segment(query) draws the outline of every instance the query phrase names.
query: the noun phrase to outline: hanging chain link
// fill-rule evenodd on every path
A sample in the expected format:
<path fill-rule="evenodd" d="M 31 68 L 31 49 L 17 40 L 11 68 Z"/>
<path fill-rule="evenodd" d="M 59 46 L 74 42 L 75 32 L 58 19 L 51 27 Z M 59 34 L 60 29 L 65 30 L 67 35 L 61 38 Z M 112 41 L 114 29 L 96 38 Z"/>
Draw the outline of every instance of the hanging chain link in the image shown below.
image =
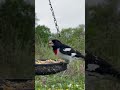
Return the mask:
<path fill-rule="evenodd" d="M 50 10 L 51 10 L 54 21 L 56 29 L 57 29 L 57 33 L 59 34 L 60 37 L 59 25 L 58 27 L 57 21 L 55 17 L 54 11 L 50 0 L 49 0 Z"/>

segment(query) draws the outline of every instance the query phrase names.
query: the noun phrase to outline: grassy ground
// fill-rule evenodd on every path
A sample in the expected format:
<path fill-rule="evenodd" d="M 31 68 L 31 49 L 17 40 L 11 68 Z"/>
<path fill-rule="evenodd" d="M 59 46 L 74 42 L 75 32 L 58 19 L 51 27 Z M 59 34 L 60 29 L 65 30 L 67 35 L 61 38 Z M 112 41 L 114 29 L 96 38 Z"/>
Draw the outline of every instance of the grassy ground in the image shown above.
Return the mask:
<path fill-rule="evenodd" d="M 84 62 L 80 61 L 73 61 L 75 62 L 71 62 L 69 66 L 68 64 L 68 69 L 65 71 L 61 72 L 57 74 L 52 75 L 40 76 L 36 76 L 35 79 L 35 90 L 82 90 L 86 89 L 84 87 L 85 84 L 84 79 L 85 81 L 84 72 Z"/>
<path fill-rule="evenodd" d="M 84 69 L 85 71 L 84 67 L 85 67 L 84 61 L 80 60 L 77 60 L 72 62 L 68 65 L 68 69 L 62 72 L 55 74 L 51 75 L 47 75 L 41 76 L 39 75 L 35 77 L 35 90 L 85 90 L 84 85 L 85 87 L 85 76 L 84 76 L 85 74 Z M 52 59 L 57 59 L 53 53 L 51 48 L 49 48 L 46 44 L 45 46 L 43 45 L 39 46 L 36 46 L 36 52 L 35 56 L 36 54 L 35 58 L 38 59 L 43 58 L 47 58 L 45 57 Z"/>

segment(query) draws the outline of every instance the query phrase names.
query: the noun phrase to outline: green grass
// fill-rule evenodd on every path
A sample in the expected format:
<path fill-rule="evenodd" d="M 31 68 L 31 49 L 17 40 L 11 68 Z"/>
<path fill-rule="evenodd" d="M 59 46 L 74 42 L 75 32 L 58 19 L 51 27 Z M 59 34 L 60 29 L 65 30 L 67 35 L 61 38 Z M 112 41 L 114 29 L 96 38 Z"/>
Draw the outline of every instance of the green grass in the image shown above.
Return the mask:
<path fill-rule="evenodd" d="M 35 77 L 35 90 L 82 90 L 86 89 L 84 87 L 85 83 L 84 79 L 85 81 L 84 70 L 84 62 L 82 61 L 73 61 L 75 62 L 71 62 L 69 66 L 68 64 L 68 69 L 65 71 L 55 74 L 52 75 L 38 76 Z"/>
<path fill-rule="evenodd" d="M 35 59 L 42 59 L 40 58 L 47 59 L 45 58 L 49 59 L 47 58 L 53 59 L 57 59 L 57 58 L 54 54 L 52 50 L 53 49 L 47 46 L 49 45 L 40 44 L 42 45 L 36 45 L 35 48 Z"/>

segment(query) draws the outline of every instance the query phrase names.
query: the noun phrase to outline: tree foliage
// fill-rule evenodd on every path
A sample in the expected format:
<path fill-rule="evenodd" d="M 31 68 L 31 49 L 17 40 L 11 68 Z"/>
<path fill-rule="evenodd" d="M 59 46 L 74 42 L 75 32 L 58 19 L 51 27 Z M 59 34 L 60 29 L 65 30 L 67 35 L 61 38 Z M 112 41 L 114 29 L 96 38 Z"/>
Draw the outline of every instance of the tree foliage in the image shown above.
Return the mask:
<path fill-rule="evenodd" d="M 51 35 L 50 29 L 47 27 L 43 25 L 43 26 L 38 25 L 35 30 L 35 38 L 36 44 L 47 43 L 49 38 Z"/>
<path fill-rule="evenodd" d="M 25 44 L 31 40 L 33 40 L 34 34 L 33 35 L 34 31 L 34 7 L 33 7 L 30 5 L 24 2 L 24 0 L 7 0 L 2 4 L 1 5 L 0 11 L 1 9 L 0 16 L 0 30 L 2 34 L 1 33 L 2 41 L 6 43 L 10 43 L 14 41 L 15 44 L 15 41 L 19 41 L 23 44 L 25 45 Z"/>
<path fill-rule="evenodd" d="M 87 16 L 86 23 L 86 49 L 95 54 L 101 57 L 106 58 L 106 60 L 108 59 L 111 63 L 112 64 L 118 64 L 116 63 L 119 59 L 120 49 L 119 45 L 120 43 L 119 44 L 120 32 L 120 11 L 118 9 L 119 4 L 118 3 L 119 0 L 107 0 L 105 3 L 96 5 L 97 6 L 89 6 L 87 7 L 86 5 L 86 18 Z M 115 59 L 116 61 L 116 62 L 114 61 Z"/>
<path fill-rule="evenodd" d="M 33 65 L 34 61 L 33 53 L 32 49 L 34 49 L 33 41 L 34 39 L 34 24 L 35 19 L 34 6 L 31 5 L 27 3 L 23 0 L 3 0 L 5 1 L 0 4 L 0 59 L 1 67 L 0 72 L 1 70 L 0 76 L 2 76 L 6 78 L 18 78 L 31 77 L 32 75 L 31 71 L 32 72 L 34 71 L 32 65 Z M 30 65 L 32 68 L 29 68 Z M 24 69 L 25 68 L 27 69 Z M 8 73 L 9 72 L 11 73 Z"/>

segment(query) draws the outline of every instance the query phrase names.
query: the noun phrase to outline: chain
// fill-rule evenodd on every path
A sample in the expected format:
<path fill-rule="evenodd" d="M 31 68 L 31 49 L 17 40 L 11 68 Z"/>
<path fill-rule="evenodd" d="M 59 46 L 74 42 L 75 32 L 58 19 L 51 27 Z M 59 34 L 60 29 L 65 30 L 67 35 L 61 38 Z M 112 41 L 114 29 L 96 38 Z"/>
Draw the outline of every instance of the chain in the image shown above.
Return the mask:
<path fill-rule="evenodd" d="M 55 17 L 54 11 L 50 0 L 49 0 L 50 10 L 51 10 L 54 21 L 56 29 L 57 29 L 57 33 L 59 34 L 60 37 L 59 25 L 58 27 L 57 21 Z"/>

